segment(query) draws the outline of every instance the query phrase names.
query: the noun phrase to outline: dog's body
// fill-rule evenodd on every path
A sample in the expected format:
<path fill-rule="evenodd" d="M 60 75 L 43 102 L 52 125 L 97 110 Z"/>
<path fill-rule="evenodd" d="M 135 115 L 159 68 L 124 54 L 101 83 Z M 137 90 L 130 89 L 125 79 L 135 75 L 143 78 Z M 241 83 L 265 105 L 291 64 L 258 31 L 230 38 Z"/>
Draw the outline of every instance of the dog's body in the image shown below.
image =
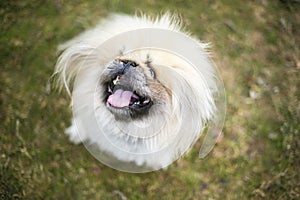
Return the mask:
<path fill-rule="evenodd" d="M 206 45 L 196 41 L 198 48 L 190 48 L 191 54 L 198 56 L 199 63 L 195 66 L 179 56 L 170 52 L 156 49 L 136 49 L 127 52 L 128 41 L 114 43 L 119 40 L 113 38 L 132 32 L 129 36 L 143 29 L 145 34 L 137 34 L 135 38 L 130 38 L 134 44 L 144 41 L 150 40 L 151 28 L 163 31 L 170 31 L 182 34 L 179 20 L 167 14 L 160 18 L 152 19 L 145 17 L 133 17 L 125 15 L 114 15 L 103 21 L 95 28 L 86 32 L 59 47 L 63 52 L 57 64 L 56 71 L 59 75 L 59 86 L 65 85 L 69 92 L 72 85 L 72 103 L 74 114 L 72 126 L 65 131 L 74 143 L 85 142 L 88 146 L 92 145 L 98 149 L 97 153 L 102 152 L 122 162 L 132 162 L 139 166 L 145 166 L 155 169 L 165 167 L 189 149 L 198 138 L 206 122 L 211 119 L 215 111 L 215 106 L 213 95 L 216 90 L 214 79 L 215 73 L 205 50 Z M 181 45 L 180 41 L 169 41 L 166 36 L 163 41 L 168 46 Z M 112 163 L 109 159 L 104 159 L 105 163 L 114 167 L 114 160 Z M 101 156 L 97 159 L 103 160 Z"/>

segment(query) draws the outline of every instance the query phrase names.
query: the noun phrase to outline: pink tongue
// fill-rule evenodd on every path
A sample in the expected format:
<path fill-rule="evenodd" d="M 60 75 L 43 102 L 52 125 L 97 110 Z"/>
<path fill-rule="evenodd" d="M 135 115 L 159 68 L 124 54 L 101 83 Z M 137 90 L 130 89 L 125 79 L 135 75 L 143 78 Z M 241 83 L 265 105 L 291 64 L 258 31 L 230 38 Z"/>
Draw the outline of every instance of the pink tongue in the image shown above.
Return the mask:
<path fill-rule="evenodd" d="M 131 98 L 134 97 L 134 98 L 138 98 L 133 92 L 129 91 L 125 91 L 121 89 L 119 89 L 114 92 L 114 93 L 109 96 L 108 100 L 107 100 L 109 104 L 117 108 L 121 108 L 124 107 L 129 106 Z"/>

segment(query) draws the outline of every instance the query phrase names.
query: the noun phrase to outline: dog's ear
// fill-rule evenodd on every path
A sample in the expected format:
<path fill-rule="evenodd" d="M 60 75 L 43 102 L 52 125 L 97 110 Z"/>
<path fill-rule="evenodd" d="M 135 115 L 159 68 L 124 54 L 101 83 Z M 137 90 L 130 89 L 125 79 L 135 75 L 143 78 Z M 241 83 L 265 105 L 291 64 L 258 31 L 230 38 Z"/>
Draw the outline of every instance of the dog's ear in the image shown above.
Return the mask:
<path fill-rule="evenodd" d="M 72 88 L 74 80 L 79 70 L 83 65 L 83 63 L 91 57 L 91 53 L 93 48 L 87 44 L 79 43 L 74 43 L 70 46 L 66 45 L 59 46 L 59 50 L 61 54 L 58 59 L 53 76 L 56 80 L 55 85 L 60 91 L 64 88 L 65 88 L 68 94 L 71 95 Z"/>

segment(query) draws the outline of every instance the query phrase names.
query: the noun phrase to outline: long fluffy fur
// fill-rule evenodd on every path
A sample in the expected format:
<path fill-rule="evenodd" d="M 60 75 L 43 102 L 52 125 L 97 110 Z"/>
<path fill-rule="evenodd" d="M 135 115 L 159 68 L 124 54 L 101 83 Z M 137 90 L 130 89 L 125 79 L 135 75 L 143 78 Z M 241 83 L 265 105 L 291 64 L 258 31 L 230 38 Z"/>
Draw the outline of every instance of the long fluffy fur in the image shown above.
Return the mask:
<path fill-rule="evenodd" d="M 95 88 L 91 87 L 97 82 L 106 64 L 111 61 L 108 55 L 122 47 L 114 47 L 107 51 L 107 55 L 99 55 L 95 53 L 98 47 L 109 39 L 121 33 L 144 28 L 155 28 L 179 32 L 183 32 L 183 27 L 180 19 L 168 13 L 159 17 L 153 18 L 146 16 L 111 15 L 106 20 L 102 20 L 95 28 L 87 31 L 60 46 L 59 49 L 62 53 L 58 60 L 55 71 L 58 76 L 58 88 L 65 87 L 73 99 L 79 97 L 72 105 L 75 109 L 73 123 L 66 131 L 74 143 L 85 142 L 89 145 L 94 145 L 102 151 L 107 152 L 123 162 L 133 162 L 138 165 L 145 165 L 151 168 L 156 169 L 169 165 L 178 155 L 182 155 L 199 137 L 206 122 L 211 119 L 215 112 L 215 107 L 213 95 L 216 90 L 214 71 L 206 50 L 208 44 L 201 43 L 195 40 L 199 45 L 199 49 L 193 49 L 193 53 L 199 55 L 202 63 L 196 70 L 185 62 L 172 55 L 148 51 L 158 64 L 170 67 L 157 69 L 158 79 L 165 85 L 173 91 L 176 96 L 171 96 L 171 105 L 166 105 L 165 110 L 158 113 L 151 113 L 150 120 L 146 119 L 135 123 L 148 124 L 152 125 L 144 134 L 156 130 L 156 124 L 163 120 L 165 124 L 164 128 L 157 136 L 150 139 L 141 140 L 122 133 L 122 129 L 127 129 L 137 134 L 141 132 L 134 123 L 117 122 L 99 98 L 94 98 Z M 197 130 L 189 134 L 189 123 L 196 123 Z M 146 56 L 144 52 L 140 52 L 138 56 Z M 164 155 L 158 150 L 165 148 Z M 108 158 L 105 162 L 112 165 Z M 99 134 L 99 122 L 102 130 Z M 146 154 L 149 150 L 152 154 Z M 141 39 L 146 36 L 140 35 Z M 185 32 L 186 36 L 190 34 Z"/>

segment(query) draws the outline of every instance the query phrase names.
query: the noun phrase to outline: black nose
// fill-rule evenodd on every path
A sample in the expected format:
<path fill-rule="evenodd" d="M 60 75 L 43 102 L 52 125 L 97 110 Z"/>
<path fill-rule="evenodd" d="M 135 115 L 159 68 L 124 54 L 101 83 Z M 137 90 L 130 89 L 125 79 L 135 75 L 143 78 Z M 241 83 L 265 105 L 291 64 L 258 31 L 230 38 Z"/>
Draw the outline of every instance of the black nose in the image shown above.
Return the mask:
<path fill-rule="evenodd" d="M 127 70 L 131 67 L 135 67 L 138 65 L 134 62 L 130 61 L 122 61 L 123 64 L 122 69 L 122 73 L 121 71 L 122 74 L 126 73 Z"/>

